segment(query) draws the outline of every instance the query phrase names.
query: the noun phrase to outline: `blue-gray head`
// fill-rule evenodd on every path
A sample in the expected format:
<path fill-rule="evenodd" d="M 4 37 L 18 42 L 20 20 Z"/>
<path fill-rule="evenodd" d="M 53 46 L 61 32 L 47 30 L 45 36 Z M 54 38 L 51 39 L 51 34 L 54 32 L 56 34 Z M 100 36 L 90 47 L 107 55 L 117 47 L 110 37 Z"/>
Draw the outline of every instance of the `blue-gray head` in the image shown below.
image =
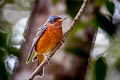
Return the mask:
<path fill-rule="evenodd" d="M 51 24 L 55 23 L 57 20 L 60 20 L 62 21 L 67 18 L 62 18 L 58 16 L 51 16 L 48 18 L 48 22 Z"/>

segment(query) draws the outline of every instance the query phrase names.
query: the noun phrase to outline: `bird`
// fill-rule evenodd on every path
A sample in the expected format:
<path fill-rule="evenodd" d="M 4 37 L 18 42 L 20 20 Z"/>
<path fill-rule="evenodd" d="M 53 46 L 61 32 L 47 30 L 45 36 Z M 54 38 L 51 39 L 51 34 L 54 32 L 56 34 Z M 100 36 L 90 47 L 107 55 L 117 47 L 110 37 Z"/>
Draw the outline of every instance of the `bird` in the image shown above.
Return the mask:
<path fill-rule="evenodd" d="M 32 60 L 32 62 L 36 61 L 36 60 L 38 61 L 38 65 L 42 63 L 43 62 L 46 57 L 47 59 L 47 55 L 54 47 L 55 49 L 55 47 L 62 39 L 63 35 L 62 26 L 63 22 L 66 18 L 67 17 L 63 18 L 58 16 L 50 16 L 47 21 L 43 26 L 39 28 L 34 39 L 31 47 L 29 53 L 26 63 L 29 63 L 30 59 L 32 55 L 33 51 L 35 51 L 35 55 Z M 44 74 L 44 67 L 43 67 L 38 75 L 41 76 L 45 75 Z"/>

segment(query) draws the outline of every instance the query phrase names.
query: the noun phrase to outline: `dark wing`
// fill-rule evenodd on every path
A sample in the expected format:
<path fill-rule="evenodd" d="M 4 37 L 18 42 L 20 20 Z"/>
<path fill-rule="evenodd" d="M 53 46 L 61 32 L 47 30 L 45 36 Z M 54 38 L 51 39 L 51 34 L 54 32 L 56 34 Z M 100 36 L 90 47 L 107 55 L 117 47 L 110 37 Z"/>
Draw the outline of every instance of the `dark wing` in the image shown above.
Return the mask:
<path fill-rule="evenodd" d="M 26 63 L 30 63 L 29 62 L 30 59 L 34 48 L 40 38 L 46 30 L 47 29 L 47 25 L 45 25 L 39 30 L 38 31 L 35 38 L 34 39 L 30 50 L 29 53 Z"/>

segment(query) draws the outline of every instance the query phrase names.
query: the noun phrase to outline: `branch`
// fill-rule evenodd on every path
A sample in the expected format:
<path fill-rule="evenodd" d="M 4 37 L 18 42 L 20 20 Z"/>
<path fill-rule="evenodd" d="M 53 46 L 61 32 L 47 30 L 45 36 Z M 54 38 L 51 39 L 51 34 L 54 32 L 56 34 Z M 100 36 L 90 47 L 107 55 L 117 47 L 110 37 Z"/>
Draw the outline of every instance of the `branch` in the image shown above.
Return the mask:
<path fill-rule="evenodd" d="M 64 33 L 62 41 L 57 45 L 56 46 L 50 53 L 50 56 L 49 54 L 48 58 L 45 59 L 36 69 L 32 74 L 28 80 L 33 80 L 36 75 L 38 75 L 38 74 L 43 66 L 45 66 L 48 62 L 50 58 L 54 55 L 56 51 L 60 48 L 67 38 L 69 34 L 73 29 L 75 25 L 79 20 L 81 16 L 85 10 L 87 6 L 88 0 L 84 0 L 84 1 L 76 16 L 73 20 L 68 30 Z M 61 42 L 62 42 L 62 43 L 61 44 Z"/>

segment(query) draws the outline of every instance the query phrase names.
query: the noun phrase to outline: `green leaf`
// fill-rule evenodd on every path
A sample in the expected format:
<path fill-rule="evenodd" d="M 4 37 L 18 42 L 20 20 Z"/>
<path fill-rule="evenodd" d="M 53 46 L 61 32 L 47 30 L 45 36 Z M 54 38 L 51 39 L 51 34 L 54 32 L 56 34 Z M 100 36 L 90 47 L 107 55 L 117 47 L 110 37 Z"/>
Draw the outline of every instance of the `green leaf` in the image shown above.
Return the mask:
<path fill-rule="evenodd" d="M 67 11 L 68 15 L 69 13 L 71 17 L 74 18 L 77 13 L 83 2 L 83 0 L 66 0 Z"/>
<path fill-rule="evenodd" d="M 114 64 L 115 69 L 119 72 L 120 72 L 120 58 L 116 58 L 117 60 Z"/>
<path fill-rule="evenodd" d="M 75 55 L 88 58 L 89 56 L 89 55 L 86 51 L 79 47 L 70 46 L 72 47 L 68 46 L 66 46 L 64 49 L 65 51 L 73 54 L 74 55 Z"/>
<path fill-rule="evenodd" d="M 8 80 L 8 74 L 5 67 L 4 59 L 3 59 L 5 55 L 3 51 L 1 49 L 0 51 L 0 80 Z"/>
<path fill-rule="evenodd" d="M 113 36 L 116 32 L 116 27 L 112 22 L 112 20 L 110 20 L 101 14 L 97 12 L 96 14 L 96 18 L 95 22 L 96 26 L 101 28 L 102 29 L 106 32 L 107 32 L 109 36 Z"/>
<path fill-rule="evenodd" d="M 5 3 L 12 3 L 13 4 L 15 0 L 5 0 Z"/>
<path fill-rule="evenodd" d="M 95 4 L 99 6 L 100 6 L 107 2 L 109 0 L 95 0 Z"/>
<path fill-rule="evenodd" d="M 7 34 L 3 33 L 0 32 L 0 47 L 5 47 L 6 45 Z"/>
<path fill-rule="evenodd" d="M 31 63 L 34 56 L 35 56 L 35 52 L 33 50 L 30 60 Z"/>
<path fill-rule="evenodd" d="M 71 33 L 70 31 L 69 38 L 70 40 L 74 34 L 75 35 L 79 30 L 80 32 L 80 30 L 85 28 L 87 24 L 85 22 L 81 21 L 79 21 L 75 26 L 73 30 L 72 31 Z"/>
<path fill-rule="evenodd" d="M 19 56 L 19 53 L 18 55 L 19 51 L 19 50 L 15 48 L 11 47 L 6 47 L 7 51 L 7 54 L 13 54 L 15 56 Z"/>
<path fill-rule="evenodd" d="M 105 80 L 107 70 L 107 66 L 106 61 L 104 57 L 101 57 L 97 59 L 94 66 L 94 80 Z"/>
<path fill-rule="evenodd" d="M 56 5 L 59 1 L 60 0 L 52 0 L 53 4 Z"/>
<path fill-rule="evenodd" d="M 105 5 L 109 12 L 113 15 L 115 6 L 113 2 L 109 1 L 108 0 L 105 4 Z"/>

